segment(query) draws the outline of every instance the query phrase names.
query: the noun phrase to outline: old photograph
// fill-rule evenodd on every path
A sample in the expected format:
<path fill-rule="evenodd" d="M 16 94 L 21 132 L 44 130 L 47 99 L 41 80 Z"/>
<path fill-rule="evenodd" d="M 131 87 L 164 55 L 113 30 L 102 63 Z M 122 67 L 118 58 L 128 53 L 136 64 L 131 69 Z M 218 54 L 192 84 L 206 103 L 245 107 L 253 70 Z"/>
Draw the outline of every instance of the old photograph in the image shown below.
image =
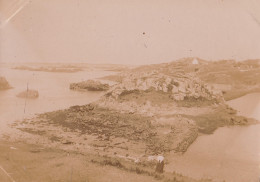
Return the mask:
<path fill-rule="evenodd" d="M 0 182 L 260 182 L 260 0 L 0 0 Z"/>

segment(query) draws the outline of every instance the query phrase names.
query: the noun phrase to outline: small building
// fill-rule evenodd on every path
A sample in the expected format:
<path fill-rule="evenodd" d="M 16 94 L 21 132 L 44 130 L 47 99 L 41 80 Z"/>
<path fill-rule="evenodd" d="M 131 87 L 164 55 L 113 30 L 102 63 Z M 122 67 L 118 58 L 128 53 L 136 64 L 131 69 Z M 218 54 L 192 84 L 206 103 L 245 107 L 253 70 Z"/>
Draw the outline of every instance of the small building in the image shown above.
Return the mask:
<path fill-rule="evenodd" d="M 193 59 L 192 64 L 194 65 L 198 65 L 199 63 L 197 59 L 195 59 L 197 58 Z"/>

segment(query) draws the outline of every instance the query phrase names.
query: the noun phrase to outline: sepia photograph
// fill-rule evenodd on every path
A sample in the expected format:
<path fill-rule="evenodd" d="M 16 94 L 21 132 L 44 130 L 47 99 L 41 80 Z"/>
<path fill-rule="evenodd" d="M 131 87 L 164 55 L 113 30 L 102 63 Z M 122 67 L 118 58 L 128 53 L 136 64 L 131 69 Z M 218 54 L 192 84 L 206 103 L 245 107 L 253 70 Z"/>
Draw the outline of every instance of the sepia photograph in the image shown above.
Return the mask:
<path fill-rule="evenodd" d="M 260 0 L 0 0 L 0 182 L 260 182 Z"/>

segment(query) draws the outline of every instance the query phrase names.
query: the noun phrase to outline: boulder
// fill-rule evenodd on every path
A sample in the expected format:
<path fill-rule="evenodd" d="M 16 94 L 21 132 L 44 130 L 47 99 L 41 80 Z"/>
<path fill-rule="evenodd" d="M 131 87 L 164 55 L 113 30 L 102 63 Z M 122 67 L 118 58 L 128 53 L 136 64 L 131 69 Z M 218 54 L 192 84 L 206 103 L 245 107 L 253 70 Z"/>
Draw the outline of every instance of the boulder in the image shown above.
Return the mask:
<path fill-rule="evenodd" d="M 177 86 L 173 85 L 172 89 L 172 93 L 175 94 L 179 92 L 179 90 Z"/>
<path fill-rule="evenodd" d="M 39 96 L 39 94 L 37 90 L 32 90 L 28 89 L 28 90 L 22 92 L 18 94 L 17 93 L 17 97 L 24 98 L 32 98 L 32 99 L 40 97 Z"/>
<path fill-rule="evenodd" d="M 179 94 L 173 94 L 173 96 L 174 100 L 179 101 L 181 101 L 185 99 L 185 94 L 181 93 L 177 93 Z"/>

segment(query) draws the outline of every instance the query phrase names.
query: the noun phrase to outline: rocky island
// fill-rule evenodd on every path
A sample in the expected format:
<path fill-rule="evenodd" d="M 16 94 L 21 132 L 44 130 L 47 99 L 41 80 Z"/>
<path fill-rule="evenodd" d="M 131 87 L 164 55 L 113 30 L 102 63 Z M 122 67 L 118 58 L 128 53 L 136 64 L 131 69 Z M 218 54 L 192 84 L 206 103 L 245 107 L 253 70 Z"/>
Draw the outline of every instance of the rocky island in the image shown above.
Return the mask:
<path fill-rule="evenodd" d="M 17 93 L 17 97 L 23 98 L 27 98 L 34 99 L 39 97 L 39 92 L 36 90 L 28 89 L 28 90 L 21 92 L 18 94 Z"/>
<path fill-rule="evenodd" d="M 82 91 L 86 90 L 91 91 L 107 91 L 109 89 L 109 85 L 108 84 L 104 84 L 99 81 L 91 80 L 86 80 L 88 81 L 84 81 L 77 83 L 71 83 L 70 85 L 70 89 L 73 90 L 77 90 Z"/>
<path fill-rule="evenodd" d="M 0 77 L 0 90 L 4 90 L 12 88 L 11 87 L 5 77 Z"/>

